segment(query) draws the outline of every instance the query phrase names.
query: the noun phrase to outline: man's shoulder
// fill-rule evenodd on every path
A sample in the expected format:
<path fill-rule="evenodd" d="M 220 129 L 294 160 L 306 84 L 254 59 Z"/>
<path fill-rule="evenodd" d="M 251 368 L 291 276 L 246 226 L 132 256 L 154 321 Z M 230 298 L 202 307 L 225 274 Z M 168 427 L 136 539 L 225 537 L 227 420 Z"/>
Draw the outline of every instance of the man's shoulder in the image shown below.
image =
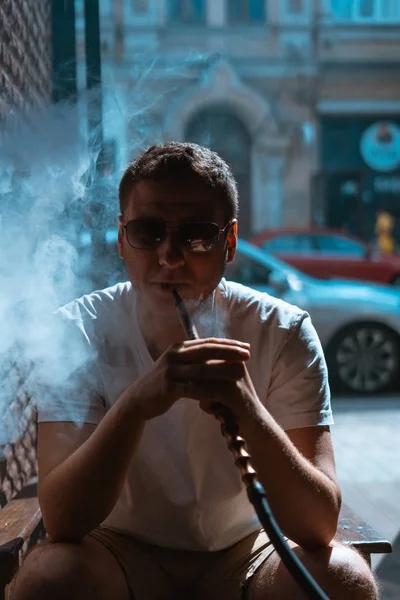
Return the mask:
<path fill-rule="evenodd" d="M 224 279 L 221 283 L 220 289 L 227 302 L 231 318 L 237 320 L 254 321 L 281 329 L 291 329 L 303 319 L 308 314 L 297 306 L 275 297 L 268 294 L 233 281 L 228 281 Z"/>
<path fill-rule="evenodd" d="M 65 319 L 80 322 L 84 324 L 91 322 L 95 322 L 99 324 L 103 321 L 108 321 L 123 318 L 124 314 L 132 309 L 133 295 L 132 286 L 130 282 L 123 282 L 110 287 L 83 295 L 64 305 L 56 311 Z"/>

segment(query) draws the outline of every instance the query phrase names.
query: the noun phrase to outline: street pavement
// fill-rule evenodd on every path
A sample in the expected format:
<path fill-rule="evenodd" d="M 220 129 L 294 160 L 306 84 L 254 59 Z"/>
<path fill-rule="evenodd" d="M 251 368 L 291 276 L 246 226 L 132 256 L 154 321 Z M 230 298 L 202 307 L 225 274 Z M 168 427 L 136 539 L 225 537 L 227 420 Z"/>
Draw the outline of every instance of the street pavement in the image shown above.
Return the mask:
<path fill-rule="evenodd" d="M 384 395 L 386 396 L 365 398 L 334 396 L 332 400 L 335 423 L 331 428 L 336 460 L 337 471 L 343 494 L 343 500 L 361 517 L 393 544 L 393 554 L 373 555 L 372 566 L 380 584 L 382 600 L 400 600 L 400 395 Z"/>

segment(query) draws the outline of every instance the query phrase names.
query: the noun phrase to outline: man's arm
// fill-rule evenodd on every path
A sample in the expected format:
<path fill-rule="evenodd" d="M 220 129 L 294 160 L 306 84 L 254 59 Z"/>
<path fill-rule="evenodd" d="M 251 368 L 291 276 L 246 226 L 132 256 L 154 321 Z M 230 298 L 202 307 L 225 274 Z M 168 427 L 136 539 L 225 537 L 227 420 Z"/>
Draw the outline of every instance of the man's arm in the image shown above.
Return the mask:
<path fill-rule="evenodd" d="M 255 405 L 253 416 L 248 411 L 243 423 L 243 432 L 255 465 L 270 501 L 272 509 L 286 535 L 302 546 L 309 548 L 328 544 L 335 534 L 341 501 L 341 495 L 336 476 L 332 444 L 329 428 L 323 425 L 331 422 L 330 397 L 326 364 L 320 342 L 308 316 L 304 314 L 287 332 L 286 340 L 276 361 L 265 407 L 259 400 Z"/>
<path fill-rule="evenodd" d="M 341 493 L 336 476 L 331 437 L 328 427 L 307 427 L 283 431 L 263 407 L 248 429 L 243 428 L 242 433 L 246 441 L 253 465 L 266 491 L 272 512 L 285 535 L 303 547 L 310 548 L 327 545 L 335 535 L 341 502 Z"/>
<path fill-rule="evenodd" d="M 342 496 L 336 478 L 331 440 L 328 425 L 331 421 L 328 380 L 326 365 L 319 340 L 308 316 L 303 312 L 286 331 L 286 336 L 275 362 L 266 400 L 259 398 L 244 363 L 228 363 L 216 364 L 210 361 L 200 372 L 197 367 L 185 372 L 190 381 L 198 381 L 195 392 L 202 408 L 209 413 L 213 402 L 220 402 L 230 408 L 237 422 L 240 435 L 244 437 L 254 466 L 265 489 L 273 512 L 285 535 L 303 547 L 314 548 L 327 545 L 335 535 Z"/>
<path fill-rule="evenodd" d="M 170 346 L 147 373 L 128 387 L 105 415 L 97 426 L 84 425 L 81 429 L 71 423 L 41 423 L 39 430 L 39 498 L 46 528 L 51 538 L 57 541 L 80 540 L 107 517 L 119 498 L 129 467 L 140 441 L 146 421 L 164 414 L 180 398 L 185 397 L 187 390 L 186 368 L 194 368 L 198 370 L 207 355 L 223 361 L 243 361 L 249 358 L 248 344 L 237 342 L 204 340 L 186 342 Z"/>
<path fill-rule="evenodd" d="M 38 460 L 39 476 L 38 495 L 46 529 L 50 537 L 55 541 L 80 540 L 107 517 L 115 505 L 125 480 L 128 468 L 140 440 L 145 423 L 135 414 L 134 404 L 122 395 L 98 425 L 57 422 L 40 423 L 38 437 Z"/>

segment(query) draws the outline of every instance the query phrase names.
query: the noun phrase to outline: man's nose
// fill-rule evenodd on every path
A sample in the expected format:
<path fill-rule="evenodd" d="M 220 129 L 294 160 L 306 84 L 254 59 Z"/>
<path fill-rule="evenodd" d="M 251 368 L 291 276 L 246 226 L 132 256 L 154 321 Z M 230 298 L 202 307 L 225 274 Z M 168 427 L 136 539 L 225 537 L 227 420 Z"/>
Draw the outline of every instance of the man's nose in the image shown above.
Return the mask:
<path fill-rule="evenodd" d="M 184 254 L 183 256 L 182 248 L 180 244 L 176 234 L 173 230 L 169 230 L 165 239 L 158 247 L 158 251 L 159 263 L 161 266 L 165 266 L 169 268 L 177 268 L 183 266 L 185 263 Z"/>

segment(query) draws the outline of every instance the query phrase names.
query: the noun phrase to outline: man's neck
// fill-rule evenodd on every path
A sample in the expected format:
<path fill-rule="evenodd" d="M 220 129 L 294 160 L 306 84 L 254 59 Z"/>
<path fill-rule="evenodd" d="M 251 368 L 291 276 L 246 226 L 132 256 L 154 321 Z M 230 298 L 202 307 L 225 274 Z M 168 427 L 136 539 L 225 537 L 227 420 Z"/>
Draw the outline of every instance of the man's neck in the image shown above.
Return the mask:
<path fill-rule="evenodd" d="M 151 356 L 155 361 L 173 343 L 185 341 L 187 338 L 179 318 L 178 313 L 173 312 L 170 316 L 160 315 L 155 311 L 150 311 L 145 302 L 142 302 L 140 296 L 138 296 L 137 307 L 137 317 L 142 334 Z M 212 313 L 212 298 L 210 298 L 201 306 L 200 310 L 196 310 L 193 315 L 196 325 L 200 325 L 199 334 L 207 336 L 212 335 L 212 331 L 204 324 L 209 324 Z M 193 310 L 188 312 L 193 313 Z"/>
<path fill-rule="evenodd" d="M 150 308 L 142 298 L 138 294 L 137 307 L 137 315 L 138 321 L 144 340 L 153 359 L 157 360 L 160 355 L 172 344 L 178 342 L 183 342 L 186 338 L 185 333 L 179 320 L 178 314 L 174 312 L 166 315 Z"/>

